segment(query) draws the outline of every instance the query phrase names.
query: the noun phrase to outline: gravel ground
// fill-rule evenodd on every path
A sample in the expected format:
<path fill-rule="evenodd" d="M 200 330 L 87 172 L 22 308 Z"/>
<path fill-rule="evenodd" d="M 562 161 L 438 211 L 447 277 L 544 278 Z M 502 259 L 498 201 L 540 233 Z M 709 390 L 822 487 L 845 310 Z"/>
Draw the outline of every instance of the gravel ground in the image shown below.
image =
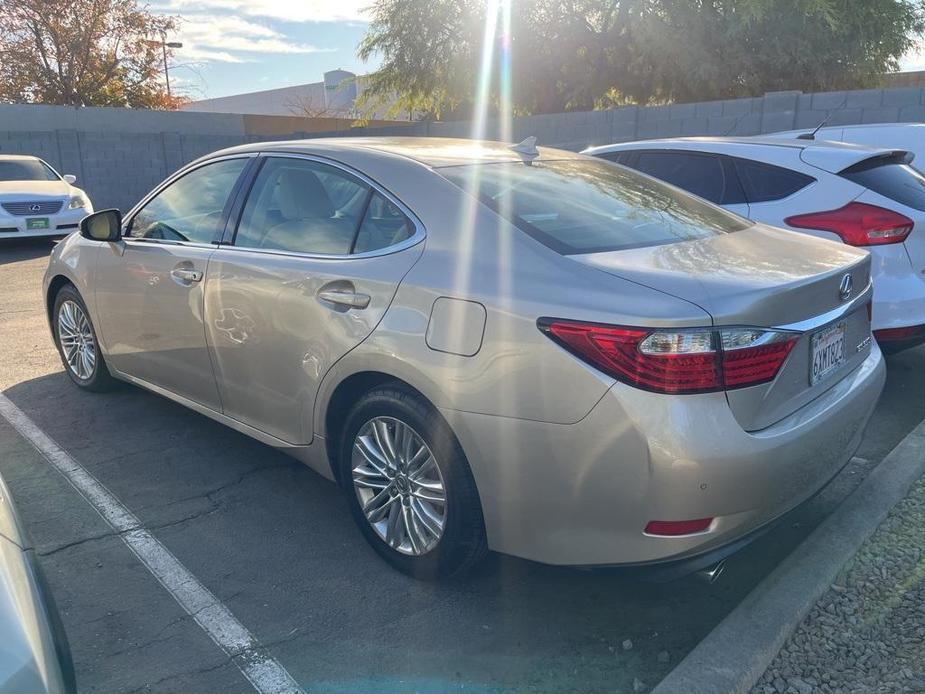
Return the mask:
<path fill-rule="evenodd" d="M 907 497 L 895 507 L 874 534 L 868 539 L 785 645 L 754 688 L 752 694 L 803 694 L 811 692 L 850 694 L 873 692 L 925 692 L 925 477 L 914 485 Z"/>

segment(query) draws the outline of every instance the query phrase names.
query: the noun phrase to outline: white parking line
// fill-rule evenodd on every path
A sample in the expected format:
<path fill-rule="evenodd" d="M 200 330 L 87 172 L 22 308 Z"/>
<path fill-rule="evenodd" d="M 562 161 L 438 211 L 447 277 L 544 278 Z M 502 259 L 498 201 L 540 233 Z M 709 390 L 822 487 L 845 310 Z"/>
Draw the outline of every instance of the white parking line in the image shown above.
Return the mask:
<path fill-rule="evenodd" d="M 139 519 L 93 476 L 47 435 L 4 395 L 0 392 L 0 414 L 48 460 L 119 535 L 126 545 L 179 604 L 237 666 L 258 692 L 269 694 L 298 694 L 304 692 L 290 674 L 276 659 L 267 654 L 256 639 L 212 593 L 163 545 L 143 527 Z"/>

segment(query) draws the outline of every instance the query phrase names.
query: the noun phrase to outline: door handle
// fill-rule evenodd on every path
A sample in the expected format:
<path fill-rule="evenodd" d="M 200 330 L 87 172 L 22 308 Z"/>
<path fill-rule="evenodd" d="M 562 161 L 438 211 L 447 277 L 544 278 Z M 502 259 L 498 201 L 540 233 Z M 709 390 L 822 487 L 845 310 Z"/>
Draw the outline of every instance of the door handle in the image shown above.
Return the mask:
<path fill-rule="evenodd" d="M 327 289 L 319 291 L 317 295 L 319 299 L 337 305 L 351 308 L 364 309 L 369 305 L 371 299 L 369 295 L 358 293 L 348 290 Z"/>
<path fill-rule="evenodd" d="M 174 278 L 183 282 L 187 282 L 189 283 L 202 281 L 203 275 L 202 271 L 182 268 L 174 268 L 171 272 L 171 274 Z"/>

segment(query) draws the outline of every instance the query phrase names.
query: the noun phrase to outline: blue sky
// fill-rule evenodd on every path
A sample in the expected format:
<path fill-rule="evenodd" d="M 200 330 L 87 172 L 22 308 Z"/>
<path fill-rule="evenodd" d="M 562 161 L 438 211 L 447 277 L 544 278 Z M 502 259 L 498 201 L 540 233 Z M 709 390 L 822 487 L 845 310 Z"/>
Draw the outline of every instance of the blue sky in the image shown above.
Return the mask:
<path fill-rule="evenodd" d="M 168 41 L 182 41 L 185 47 L 176 51 L 172 61 L 171 84 L 193 100 L 319 81 L 326 70 L 340 68 L 362 73 L 375 68 L 375 64 L 364 64 L 356 58 L 356 47 L 366 31 L 366 19 L 363 10 L 372 0 L 158 0 L 149 7 L 155 11 L 180 17 L 180 26 L 175 36 L 169 36 Z"/>
<path fill-rule="evenodd" d="M 194 100 L 319 81 L 326 70 L 341 68 L 361 74 L 376 68 L 375 63 L 365 65 L 356 58 L 356 46 L 365 33 L 367 17 L 364 10 L 373 0 L 155 0 L 150 9 L 180 17 L 181 23 L 177 35 L 167 39 L 183 41 L 184 48 L 176 52 L 171 73 L 172 85 Z M 925 69 L 925 50 L 909 54 L 903 61 L 903 70 Z"/>

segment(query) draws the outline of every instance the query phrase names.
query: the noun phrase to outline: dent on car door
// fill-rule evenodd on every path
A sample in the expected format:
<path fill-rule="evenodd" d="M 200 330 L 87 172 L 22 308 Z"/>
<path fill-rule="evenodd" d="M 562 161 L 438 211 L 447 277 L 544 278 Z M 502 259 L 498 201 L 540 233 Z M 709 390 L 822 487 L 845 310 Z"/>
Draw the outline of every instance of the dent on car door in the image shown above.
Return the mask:
<path fill-rule="evenodd" d="M 300 157 L 273 156 L 265 158 L 243 206 L 232 243 L 217 249 L 207 270 L 205 305 L 207 329 L 225 414 L 290 443 L 310 443 L 312 411 L 320 382 L 332 364 L 366 338 L 382 318 L 402 278 L 420 256 L 423 231 L 397 201 L 357 175 L 336 165 Z"/>
<path fill-rule="evenodd" d="M 202 283 L 214 245 L 223 229 L 231 195 L 249 158 L 235 158 L 216 161 L 194 169 L 172 182 L 147 201 L 127 222 L 121 244 L 106 244 L 99 255 L 95 288 L 100 326 L 108 350 L 107 361 L 117 371 L 161 387 L 213 409 L 220 410 L 221 406 L 205 338 Z"/>

